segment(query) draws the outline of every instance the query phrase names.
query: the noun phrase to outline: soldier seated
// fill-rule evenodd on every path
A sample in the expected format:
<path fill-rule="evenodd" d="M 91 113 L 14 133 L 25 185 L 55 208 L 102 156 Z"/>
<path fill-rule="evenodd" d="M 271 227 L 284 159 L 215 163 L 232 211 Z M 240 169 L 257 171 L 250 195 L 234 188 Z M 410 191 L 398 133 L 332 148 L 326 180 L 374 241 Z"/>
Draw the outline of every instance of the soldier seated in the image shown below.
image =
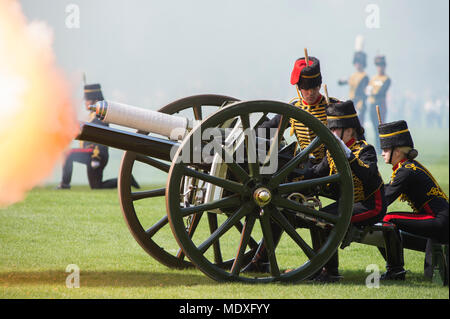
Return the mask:
<path fill-rule="evenodd" d="M 447 196 L 431 174 L 422 164 L 415 160 L 418 153 L 414 148 L 414 144 L 406 122 L 398 121 L 379 125 L 379 134 L 383 157 L 386 163 L 392 165 L 393 171 L 390 183 L 384 186 L 387 205 L 392 204 L 398 197 L 402 201 L 406 201 L 413 210 L 409 212 L 389 212 L 383 220 L 393 223 L 401 230 L 416 235 L 425 237 L 430 239 L 426 249 L 426 256 L 431 254 L 431 240 L 447 245 L 449 241 L 449 204 Z M 403 279 L 402 265 L 394 264 L 387 260 L 387 272 L 382 276 L 386 279 Z"/>

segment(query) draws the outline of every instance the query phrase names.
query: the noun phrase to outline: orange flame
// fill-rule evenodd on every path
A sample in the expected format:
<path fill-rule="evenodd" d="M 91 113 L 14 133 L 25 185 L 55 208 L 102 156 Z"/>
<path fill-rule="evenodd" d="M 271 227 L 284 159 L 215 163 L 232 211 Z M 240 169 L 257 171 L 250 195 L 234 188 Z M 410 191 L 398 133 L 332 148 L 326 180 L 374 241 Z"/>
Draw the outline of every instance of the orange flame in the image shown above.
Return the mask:
<path fill-rule="evenodd" d="M 5 206 L 23 199 L 26 192 L 40 183 L 52 173 L 53 168 L 61 157 L 64 151 L 79 131 L 79 127 L 74 107 L 70 97 L 70 87 L 60 70 L 55 66 L 54 57 L 51 46 L 52 34 L 48 26 L 41 22 L 28 23 L 21 11 L 20 6 L 16 0 L 0 0 L 0 206 Z"/>

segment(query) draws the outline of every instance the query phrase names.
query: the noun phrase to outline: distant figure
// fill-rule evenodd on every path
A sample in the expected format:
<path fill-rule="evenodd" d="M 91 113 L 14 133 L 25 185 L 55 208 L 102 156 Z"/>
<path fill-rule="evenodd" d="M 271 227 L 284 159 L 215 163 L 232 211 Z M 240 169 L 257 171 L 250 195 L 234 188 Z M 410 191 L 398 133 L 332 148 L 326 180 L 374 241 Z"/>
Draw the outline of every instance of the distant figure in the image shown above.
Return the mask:
<path fill-rule="evenodd" d="M 385 74 L 386 65 L 386 61 L 385 56 L 379 55 L 375 57 L 375 64 L 377 68 L 377 74 L 371 78 L 367 87 L 366 92 L 369 97 L 368 101 L 370 112 L 370 116 L 372 124 L 375 133 L 376 139 L 375 137 L 376 150 L 380 152 L 380 144 L 377 131 L 378 125 L 378 118 L 376 108 L 377 105 L 379 105 L 380 113 L 382 122 L 385 122 L 386 118 L 387 109 L 386 102 L 386 95 L 391 83 L 391 79 Z"/>
<path fill-rule="evenodd" d="M 353 64 L 356 70 L 350 77 L 349 79 L 340 79 L 338 82 L 339 85 L 349 85 L 349 99 L 352 100 L 358 113 L 358 116 L 363 126 L 366 110 L 366 88 L 369 82 L 369 77 L 365 71 L 366 65 L 366 54 L 362 51 L 358 51 L 354 53 Z"/>
<path fill-rule="evenodd" d="M 63 167 L 63 173 L 61 182 L 57 188 L 60 189 L 70 189 L 73 167 L 73 162 L 77 162 L 86 165 L 89 184 L 92 189 L 106 189 L 117 188 L 117 178 L 107 180 L 103 182 L 103 172 L 108 162 L 109 156 L 108 147 L 103 145 L 90 142 L 80 141 L 80 148 L 71 149 L 67 155 Z M 98 101 L 104 100 L 100 84 L 84 85 L 84 97 L 86 109 Z M 95 116 L 95 112 L 91 112 L 89 122 L 92 123 L 105 126 L 109 126 L 108 124 L 98 120 Z M 140 187 L 132 176 L 132 185 L 137 188 Z"/>

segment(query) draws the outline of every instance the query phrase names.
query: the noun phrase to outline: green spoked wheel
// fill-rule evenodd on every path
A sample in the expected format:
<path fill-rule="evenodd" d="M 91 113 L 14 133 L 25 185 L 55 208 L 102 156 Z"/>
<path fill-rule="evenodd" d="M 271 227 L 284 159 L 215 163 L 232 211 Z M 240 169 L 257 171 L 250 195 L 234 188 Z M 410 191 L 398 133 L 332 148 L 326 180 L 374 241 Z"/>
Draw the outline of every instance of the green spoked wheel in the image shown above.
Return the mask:
<path fill-rule="evenodd" d="M 267 282 L 279 281 L 290 282 L 302 280 L 309 277 L 321 268 L 335 252 L 343 238 L 349 225 L 353 206 L 353 183 L 350 167 L 340 146 L 331 132 L 318 120 L 308 113 L 288 104 L 272 101 L 249 101 L 235 103 L 222 109 L 206 119 L 184 139 L 173 160 L 166 189 L 166 204 L 168 217 L 172 231 L 178 243 L 193 264 L 210 277 L 218 281 Z M 315 132 L 317 136 L 308 147 L 300 151 L 287 162 L 271 171 L 266 169 L 269 162 L 274 159 L 273 154 L 282 138 L 291 118 L 302 123 Z M 295 181 L 291 181 L 288 177 L 316 148 L 322 144 L 326 147 L 337 168 L 337 173 L 326 177 Z M 337 185 L 340 191 L 337 195 L 338 204 L 338 216 L 314 208 L 306 203 L 292 200 L 291 194 L 307 192 L 327 185 Z M 234 122 L 241 131 L 244 143 L 244 162 L 232 152 L 238 152 L 239 148 L 225 143 L 217 144 L 221 139 L 208 138 L 199 143 L 195 138 L 208 136 L 207 131 L 219 127 L 226 122 Z M 257 139 L 251 129 L 258 117 L 281 115 L 280 122 L 265 152 L 257 151 Z M 270 269 L 269 273 L 249 273 L 241 271 L 248 261 L 248 254 L 253 252 L 250 241 L 253 237 L 262 239 L 266 247 Z M 330 228 L 330 234 L 320 248 L 313 249 L 309 230 L 296 228 L 293 221 L 300 216 L 319 221 Z M 222 170 L 211 170 L 210 174 L 201 174 L 192 167 L 193 156 L 185 156 L 203 149 L 212 143 L 216 160 L 220 157 Z M 186 221 L 195 215 L 205 213 L 220 216 L 222 221 L 213 233 L 190 235 L 186 227 Z M 180 190 L 184 180 L 193 177 L 206 183 L 210 189 L 209 196 L 202 204 L 187 202 Z M 222 244 L 222 255 L 229 255 L 234 262 L 229 269 L 218 267 L 214 261 L 213 245 Z M 283 230 L 283 235 L 277 246 L 274 241 L 274 224 Z M 237 233 L 234 226 L 238 223 L 243 224 L 242 230 Z"/>
<path fill-rule="evenodd" d="M 183 252 L 178 246 L 171 233 L 165 209 L 160 206 L 164 204 L 165 186 L 140 190 L 132 189 L 132 176 L 134 175 L 138 181 L 142 173 L 151 175 L 160 172 L 167 173 L 170 167 L 170 162 L 160 160 L 132 152 L 126 151 L 123 156 L 120 168 L 118 189 L 120 204 L 125 221 L 133 237 L 146 252 L 161 263 L 172 268 L 183 268 L 193 266 L 186 258 Z M 170 114 L 179 114 L 188 118 L 198 120 L 216 111 L 220 107 L 227 103 L 237 101 L 237 98 L 221 95 L 208 94 L 187 97 L 173 102 L 161 108 L 159 112 Z M 210 232 L 214 231 L 218 222 L 216 215 L 206 214 L 203 219 L 199 214 L 185 223 L 191 235 L 207 220 L 207 226 Z M 217 255 L 217 264 L 225 268 L 230 266 L 233 261 L 227 261 L 220 257 L 220 252 L 216 247 Z M 191 189 L 190 196 L 195 198 L 201 190 L 196 179 L 191 179 L 190 183 L 198 189 Z M 144 134 L 148 132 L 138 132 Z"/>

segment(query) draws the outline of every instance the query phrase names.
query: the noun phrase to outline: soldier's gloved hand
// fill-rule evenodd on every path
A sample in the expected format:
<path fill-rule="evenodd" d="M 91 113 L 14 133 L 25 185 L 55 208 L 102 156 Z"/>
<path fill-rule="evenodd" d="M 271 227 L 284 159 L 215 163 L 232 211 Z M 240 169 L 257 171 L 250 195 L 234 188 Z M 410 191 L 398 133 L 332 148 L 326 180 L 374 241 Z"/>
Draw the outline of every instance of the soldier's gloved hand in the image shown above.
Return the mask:
<path fill-rule="evenodd" d="M 100 165 L 100 161 L 95 159 L 93 160 L 91 160 L 91 167 L 95 169 L 99 167 Z"/>
<path fill-rule="evenodd" d="M 344 152 L 347 159 L 349 159 L 352 153 L 352 152 L 347 146 L 341 139 L 341 138 L 334 134 L 336 138 L 336 139 L 340 145 Z"/>

